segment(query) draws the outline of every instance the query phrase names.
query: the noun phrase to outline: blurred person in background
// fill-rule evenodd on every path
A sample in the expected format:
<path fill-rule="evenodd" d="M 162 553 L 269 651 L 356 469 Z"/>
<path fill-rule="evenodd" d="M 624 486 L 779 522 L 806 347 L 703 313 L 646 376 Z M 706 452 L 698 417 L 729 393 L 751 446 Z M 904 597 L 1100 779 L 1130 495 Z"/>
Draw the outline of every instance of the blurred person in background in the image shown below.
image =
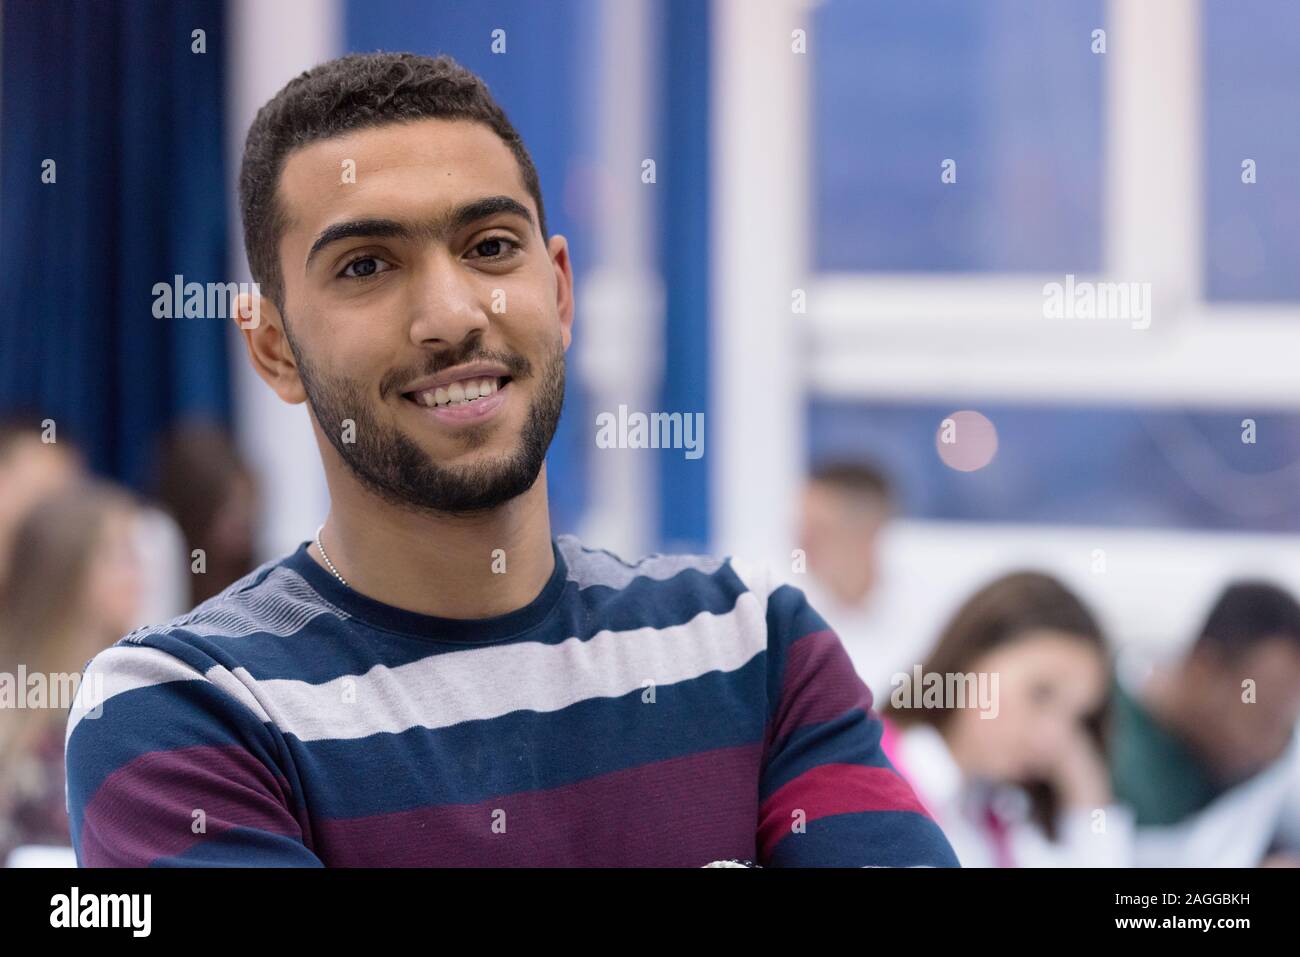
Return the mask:
<path fill-rule="evenodd" d="M 906 655 L 906 649 L 898 647 L 896 631 L 887 626 L 877 596 L 881 576 L 881 538 L 896 509 L 892 483 L 882 471 L 868 462 L 843 460 L 824 463 L 812 470 L 801 496 L 799 546 L 805 555 L 807 576 L 797 583 L 839 636 L 859 675 L 878 699 L 887 691 L 889 678 Z"/>
<path fill-rule="evenodd" d="M 915 686 L 910 700 L 900 693 L 904 676 L 898 675 L 890 699 L 879 704 L 887 725 L 882 743 L 893 764 L 910 781 L 951 842 L 963 866 L 1128 866 L 1132 856 L 1133 814 L 1113 800 L 1106 767 L 1104 725 L 1108 711 L 1109 660 L 1103 636 L 1090 610 L 1061 583 L 1043 573 L 1021 572 L 1000 577 L 977 592 L 956 612 L 920 669 L 923 675 L 979 677 L 993 693 L 988 701 L 960 703 L 950 699 L 923 702 Z"/>
<path fill-rule="evenodd" d="M 258 511 L 258 492 L 254 475 L 245 463 L 226 430 L 211 423 L 193 422 L 177 426 L 162 441 L 158 478 L 158 498 L 179 525 L 184 538 L 187 563 L 192 569 L 195 549 L 203 549 L 203 572 L 188 575 L 189 596 L 185 607 L 194 606 L 219 593 L 255 567 L 255 527 Z"/>
<path fill-rule="evenodd" d="M 1300 749 L 1294 729 L 1300 717 L 1300 605 L 1287 591 L 1265 582 L 1238 582 L 1228 586 L 1215 602 L 1198 637 L 1183 658 L 1168 664 L 1139 666 L 1132 657 L 1121 660 L 1115 694 L 1116 706 L 1111 768 L 1116 793 L 1135 810 L 1138 828 L 1137 863 L 1141 866 L 1253 866 L 1260 863 L 1300 864 Z"/>
<path fill-rule="evenodd" d="M 42 706 L 31 707 L 25 696 L 0 707 L 0 864 L 17 848 L 25 845 L 70 846 L 63 776 L 63 738 L 69 701 L 55 700 L 56 690 L 67 685 L 55 676 L 80 674 L 87 660 L 135 627 L 142 586 L 135 536 L 136 505 L 126 493 L 107 483 L 82 480 L 44 497 L 30 509 L 13 533 L 9 549 L 9 574 L 0 589 L 0 671 L 9 677 L 16 692 L 21 666 L 27 676 L 40 675 L 49 693 Z"/>
<path fill-rule="evenodd" d="M 82 456 L 76 446 L 63 437 L 56 442 L 44 442 L 42 429 L 28 423 L 43 421 L 38 414 L 10 415 L 0 422 L 0 583 L 5 576 L 11 538 L 28 511 L 44 498 L 87 476 Z M 138 619 L 131 627 L 150 621 L 168 620 L 188 608 L 189 563 L 180 529 L 168 513 L 146 502 L 137 502 L 133 532 L 143 567 L 144 592 L 140 601 Z"/>
<path fill-rule="evenodd" d="M 27 424 L 27 419 L 15 419 L 0 421 L 0 583 L 5 579 L 11 540 L 17 528 L 30 508 L 44 496 L 56 492 L 64 487 L 81 473 L 82 465 L 79 453 L 65 442 L 43 442 L 40 430 Z"/>

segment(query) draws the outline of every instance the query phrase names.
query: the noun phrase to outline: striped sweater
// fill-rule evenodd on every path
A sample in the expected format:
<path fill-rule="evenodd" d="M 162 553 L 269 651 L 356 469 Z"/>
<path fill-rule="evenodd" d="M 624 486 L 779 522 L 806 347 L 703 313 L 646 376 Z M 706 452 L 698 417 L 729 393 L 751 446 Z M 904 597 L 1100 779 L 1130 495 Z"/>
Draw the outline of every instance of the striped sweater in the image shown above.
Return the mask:
<path fill-rule="evenodd" d="M 478 621 L 435 618 L 382 604 L 341 585 L 300 548 L 284 559 L 264 565 L 184 617 L 132 633 L 92 659 L 69 719 L 66 742 L 68 806 L 74 847 L 81 866 L 699 866 L 720 859 L 744 859 L 768 866 L 957 865 L 949 844 L 880 749 L 881 726 L 839 640 L 799 591 L 729 558 L 652 555 L 632 564 L 564 534 L 552 539 L 556 570 L 534 601 L 510 613 Z"/>

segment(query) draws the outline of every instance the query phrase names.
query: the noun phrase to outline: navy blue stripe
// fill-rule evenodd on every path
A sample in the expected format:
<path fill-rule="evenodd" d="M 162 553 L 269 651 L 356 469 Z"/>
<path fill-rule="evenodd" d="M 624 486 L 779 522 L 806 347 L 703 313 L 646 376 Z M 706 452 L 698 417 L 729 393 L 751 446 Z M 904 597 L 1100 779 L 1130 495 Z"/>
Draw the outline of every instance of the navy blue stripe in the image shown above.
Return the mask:
<path fill-rule="evenodd" d="M 829 721 L 801 727 L 787 737 L 774 754 L 769 754 L 760 785 L 760 799 L 765 800 L 786 784 L 808 771 L 826 764 L 853 764 L 868 767 L 895 769 L 879 745 L 884 726 L 879 719 L 855 709 Z"/>
<path fill-rule="evenodd" d="M 519 711 L 493 719 L 467 722 L 436 730 L 417 728 L 398 734 L 377 734 L 361 739 L 302 742 L 288 737 L 299 771 L 312 781 L 309 810 L 312 817 L 351 818 L 434 805 L 471 803 L 495 796 L 561 786 L 610 772 L 710 750 L 761 743 L 764 728 L 752 702 L 762 687 L 765 655 L 761 654 L 733 673 L 711 672 L 696 679 L 655 688 L 655 703 L 645 703 L 639 690 L 617 698 L 589 699 L 554 712 Z M 419 774 L 419 768 L 436 769 L 435 773 Z"/>
<path fill-rule="evenodd" d="M 255 829 L 239 827 L 232 828 L 207 838 L 178 855 L 158 858 L 151 862 L 150 867 L 324 867 L 323 863 L 296 839 Z"/>
<path fill-rule="evenodd" d="M 100 718 L 84 718 L 78 723 L 68 743 L 68 786 L 70 805 L 74 815 L 74 840 L 79 830 L 81 813 L 107 777 L 146 753 L 198 746 L 240 746 L 272 769 L 278 769 L 275 736 L 262 722 L 211 683 L 197 678 L 189 681 L 175 681 L 124 692 L 106 700 Z"/>
<path fill-rule="evenodd" d="M 911 811 L 872 811 L 832 815 L 809 822 L 805 833 L 789 833 L 775 846 L 767 866 L 804 867 L 855 867 L 870 866 L 903 867 L 914 866 L 959 867 L 957 859 L 941 830 L 931 819 Z"/>

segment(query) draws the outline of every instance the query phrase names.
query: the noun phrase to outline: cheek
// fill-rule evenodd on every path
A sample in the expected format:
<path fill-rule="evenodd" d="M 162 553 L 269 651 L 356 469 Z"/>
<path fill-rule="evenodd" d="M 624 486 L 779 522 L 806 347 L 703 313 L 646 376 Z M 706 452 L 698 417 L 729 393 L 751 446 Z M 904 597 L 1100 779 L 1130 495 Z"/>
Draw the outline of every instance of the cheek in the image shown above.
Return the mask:
<path fill-rule="evenodd" d="M 966 709 L 959 712 L 954 720 L 960 723 L 960 732 L 977 757 L 983 773 L 1000 776 L 1014 772 L 1014 760 L 1020 749 L 1017 742 L 1019 736 L 1017 723 L 1003 712 L 992 718 L 981 718 L 976 709 Z"/>
<path fill-rule="evenodd" d="M 380 381 L 395 369 L 405 369 L 409 371 L 419 371 L 417 366 L 412 364 L 408 355 L 404 360 L 394 358 L 404 354 L 398 350 L 410 347 L 409 340 L 388 344 L 377 338 L 353 338 L 340 338 L 337 343 L 328 346 L 323 358 L 328 376 L 331 380 L 343 383 L 352 389 L 360 389 L 367 393 L 378 393 Z M 318 369 L 322 363 L 316 363 Z"/>
<path fill-rule="evenodd" d="M 533 283 L 502 287 L 505 291 L 506 311 L 502 313 L 490 312 L 491 319 L 500 325 L 500 330 L 509 341 L 540 355 L 553 351 L 557 343 L 566 346 L 565 331 L 559 323 L 554 304 Z"/>

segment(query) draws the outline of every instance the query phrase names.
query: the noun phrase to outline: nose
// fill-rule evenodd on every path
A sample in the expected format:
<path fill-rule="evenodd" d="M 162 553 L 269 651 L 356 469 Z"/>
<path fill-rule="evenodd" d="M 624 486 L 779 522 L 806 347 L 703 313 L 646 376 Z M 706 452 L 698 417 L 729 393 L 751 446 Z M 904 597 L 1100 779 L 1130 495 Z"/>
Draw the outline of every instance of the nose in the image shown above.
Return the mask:
<path fill-rule="evenodd" d="M 1030 731 L 1029 747 L 1037 759 L 1048 760 L 1060 751 L 1067 743 L 1070 735 L 1071 727 L 1068 722 L 1060 719 L 1044 716 L 1032 724 Z"/>
<path fill-rule="evenodd" d="M 483 304 L 484 289 L 446 250 L 431 252 L 416 268 L 416 273 L 408 287 L 411 299 L 409 333 L 412 342 L 418 346 L 445 343 L 454 345 L 477 331 L 481 334 L 489 325 L 488 313 Z"/>

